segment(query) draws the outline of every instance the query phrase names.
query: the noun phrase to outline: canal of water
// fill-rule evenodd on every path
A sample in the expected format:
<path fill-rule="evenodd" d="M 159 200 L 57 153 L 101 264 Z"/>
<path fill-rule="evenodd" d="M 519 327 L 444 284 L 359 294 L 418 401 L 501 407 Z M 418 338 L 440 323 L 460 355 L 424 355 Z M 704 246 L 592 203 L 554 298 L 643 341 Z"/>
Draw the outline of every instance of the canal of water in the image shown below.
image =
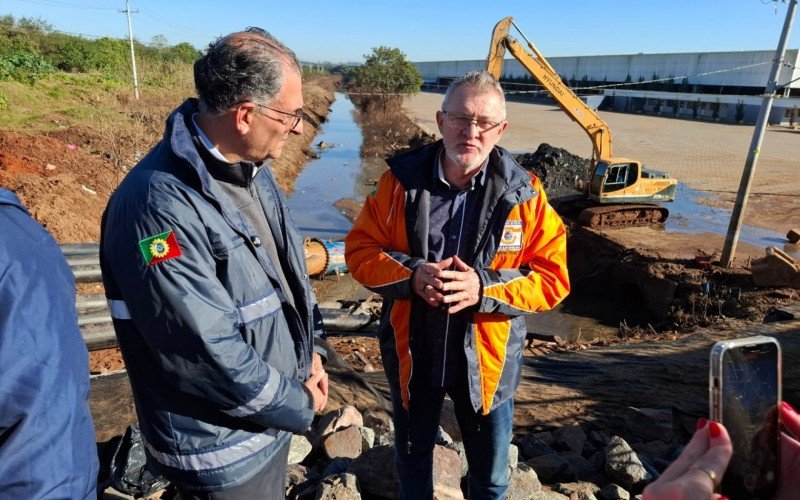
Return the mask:
<path fill-rule="evenodd" d="M 362 139 L 361 130 L 354 118 L 355 107 L 344 93 L 336 93 L 327 121 L 322 125 L 322 131 L 315 139 L 315 144 L 325 143 L 331 147 L 318 150 L 319 158 L 310 162 L 296 180 L 294 193 L 287 199 L 295 221 L 304 235 L 320 238 L 344 239 L 352 223 L 332 204 L 338 200 L 349 198 L 362 201 L 372 189 L 373 181 L 377 179 L 385 167 L 382 158 L 361 159 L 360 154 Z"/>

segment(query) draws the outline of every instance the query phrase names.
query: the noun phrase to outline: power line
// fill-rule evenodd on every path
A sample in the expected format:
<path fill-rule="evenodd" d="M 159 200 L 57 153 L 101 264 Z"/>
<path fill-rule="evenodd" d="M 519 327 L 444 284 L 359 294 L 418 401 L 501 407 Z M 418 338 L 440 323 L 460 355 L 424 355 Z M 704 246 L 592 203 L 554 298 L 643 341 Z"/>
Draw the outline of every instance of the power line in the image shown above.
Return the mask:
<path fill-rule="evenodd" d="M 218 35 L 214 35 L 193 29 L 173 22 L 159 15 L 154 11 L 148 8 L 140 7 L 142 13 L 165 25 L 177 30 L 193 36 L 215 37 Z"/>
<path fill-rule="evenodd" d="M 94 35 L 82 33 L 70 32 L 52 29 L 48 29 L 44 32 L 47 34 L 59 34 L 94 39 L 107 39 L 126 42 L 127 40 L 120 37 L 115 37 L 104 35 Z M 20 33 L 26 33 L 27 31 L 19 28 L 0 26 L 0 30 L 12 31 Z M 157 48 L 161 48 L 160 44 L 139 41 L 135 39 L 135 43 L 141 45 Z"/>
<path fill-rule="evenodd" d="M 118 9 L 107 7 L 100 7 L 69 3 L 70 2 L 63 2 L 55 0 L 17 0 L 27 3 L 46 6 L 54 6 L 74 8 L 86 10 L 116 10 Z"/>

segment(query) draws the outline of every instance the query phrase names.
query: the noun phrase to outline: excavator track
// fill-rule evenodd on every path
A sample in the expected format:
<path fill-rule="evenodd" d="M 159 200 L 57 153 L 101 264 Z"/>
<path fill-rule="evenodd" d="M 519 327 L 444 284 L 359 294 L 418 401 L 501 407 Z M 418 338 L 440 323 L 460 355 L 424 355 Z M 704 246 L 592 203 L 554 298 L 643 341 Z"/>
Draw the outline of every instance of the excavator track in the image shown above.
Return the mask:
<path fill-rule="evenodd" d="M 599 229 L 648 226 L 664 223 L 670 213 L 667 209 L 657 205 L 626 205 L 604 205 L 589 207 L 582 210 L 579 216 L 580 223 L 588 228 Z"/>

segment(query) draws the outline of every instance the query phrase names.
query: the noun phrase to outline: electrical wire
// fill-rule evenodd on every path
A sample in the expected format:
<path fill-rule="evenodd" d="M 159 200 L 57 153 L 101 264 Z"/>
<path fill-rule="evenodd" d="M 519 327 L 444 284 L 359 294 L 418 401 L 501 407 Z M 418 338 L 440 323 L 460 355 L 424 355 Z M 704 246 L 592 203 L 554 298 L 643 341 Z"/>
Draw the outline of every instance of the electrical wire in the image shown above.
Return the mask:
<path fill-rule="evenodd" d="M 17 0 L 19 1 L 32 4 L 47 6 L 56 6 L 63 7 L 76 8 L 86 10 L 103 10 L 116 11 L 116 8 L 91 6 L 79 4 L 75 4 L 67 2 L 63 2 L 55 0 Z"/>

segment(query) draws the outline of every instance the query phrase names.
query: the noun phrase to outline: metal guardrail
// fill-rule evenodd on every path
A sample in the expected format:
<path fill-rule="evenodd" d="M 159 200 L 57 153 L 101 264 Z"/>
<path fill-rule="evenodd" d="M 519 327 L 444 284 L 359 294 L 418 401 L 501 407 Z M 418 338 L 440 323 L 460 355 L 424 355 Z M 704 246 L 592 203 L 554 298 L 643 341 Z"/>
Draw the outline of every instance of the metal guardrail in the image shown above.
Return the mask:
<path fill-rule="evenodd" d="M 78 310 L 78 323 L 88 350 L 91 351 L 116 347 L 118 346 L 110 314 L 104 294 L 79 294 L 76 298 L 76 306 Z M 73 272 L 76 283 L 100 283 L 102 279 L 99 263 L 99 245 L 91 243 L 62 244 L 61 248 Z M 372 316 L 365 314 L 352 314 L 349 310 L 325 308 L 320 310 L 327 331 L 332 335 L 357 333 L 376 334 L 377 324 Z"/>

